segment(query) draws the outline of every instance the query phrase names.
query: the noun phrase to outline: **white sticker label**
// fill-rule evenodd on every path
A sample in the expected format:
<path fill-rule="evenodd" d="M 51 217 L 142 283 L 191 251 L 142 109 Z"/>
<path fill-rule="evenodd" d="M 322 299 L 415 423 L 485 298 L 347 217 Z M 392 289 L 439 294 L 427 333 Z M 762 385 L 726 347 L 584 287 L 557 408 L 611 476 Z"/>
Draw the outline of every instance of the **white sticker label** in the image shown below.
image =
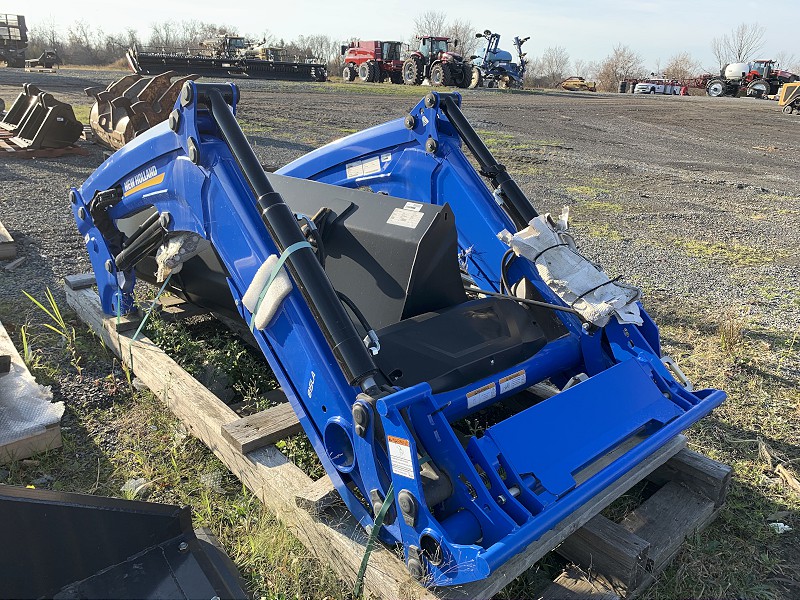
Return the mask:
<path fill-rule="evenodd" d="M 405 206 L 404 204 L 404 209 L 408 210 L 419 211 L 423 208 L 421 203 L 410 202 L 406 202 Z"/>
<path fill-rule="evenodd" d="M 382 155 L 381 156 L 381 162 L 386 163 L 391 161 L 392 157 L 391 153 L 386 153 Z"/>
<path fill-rule="evenodd" d="M 398 475 L 411 479 L 415 479 L 415 475 L 411 455 L 409 440 L 392 436 L 388 436 L 389 453 L 393 472 Z"/>
<path fill-rule="evenodd" d="M 469 409 L 496 397 L 496 388 L 493 382 L 469 392 L 466 396 Z"/>
<path fill-rule="evenodd" d="M 424 213 L 400 208 L 395 208 L 386 223 L 390 224 L 413 229 L 417 227 L 423 216 Z"/>
<path fill-rule="evenodd" d="M 524 369 L 511 374 L 499 380 L 500 388 L 500 393 L 503 393 L 525 385 L 526 381 L 526 373 Z"/>
<path fill-rule="evenodd" d="M 423 125 L 427 125 L 429 122 L 429 121 L 425 115 L 422 116 L 422 121 Z"/>
<path fill-rule="evenodd" d="M 346 165 L 346 174 L 348 178 L 355 178 L 380 172 L 381 168 L 381 160 L 377 157 L 368 160 L 351 162 Z"/>
<path fill-rule="evenodd" d="M 348 163 L 346 166 L 346 174 L 348 178 L 352 178 L 359 177 L 363 175 L 363 169 L 361 160 L 356 162 Z"/>

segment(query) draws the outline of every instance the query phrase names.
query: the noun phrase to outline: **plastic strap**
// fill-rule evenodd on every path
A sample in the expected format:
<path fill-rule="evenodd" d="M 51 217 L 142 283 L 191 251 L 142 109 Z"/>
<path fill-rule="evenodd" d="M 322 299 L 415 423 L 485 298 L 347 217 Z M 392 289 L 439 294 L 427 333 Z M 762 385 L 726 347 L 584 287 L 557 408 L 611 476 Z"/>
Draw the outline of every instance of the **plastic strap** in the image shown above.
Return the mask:
<path fill-rule="evenodd" d="M 386 496 L 376 517 L 368 538 L 362 560 L 353 589 L 354 598 L 360 598 L 362 593 L 363 581 L 369 558 L 389 508 L 393 502 L 394 498 L 393 489 L 393 482 L 388 488 Z"/>
<path fill-rule="evenodd" d="M 145 314 L 134 334 L 129 345 L 129 362 L 131 371 L 134 371 L 132 351 L 133 343 L 137 339 L 160 297 L 163 293 L 170 280 L 172 273 L 167 275 L 167 276 L 150 306 L 145 313 Z"/>
<path fill-rule="evenodd" d="M 282 252 L 267 281 L 259 296 L 255 307 L 251 314 L 251 319 L 250 328 L 251 332 L 255 332 L 255 317 L 272 283 L 277 276 L 289 256 L 296 251 L 303 248 L 313 248 L 309 242 L 304 240 L 290 245 Z"/>

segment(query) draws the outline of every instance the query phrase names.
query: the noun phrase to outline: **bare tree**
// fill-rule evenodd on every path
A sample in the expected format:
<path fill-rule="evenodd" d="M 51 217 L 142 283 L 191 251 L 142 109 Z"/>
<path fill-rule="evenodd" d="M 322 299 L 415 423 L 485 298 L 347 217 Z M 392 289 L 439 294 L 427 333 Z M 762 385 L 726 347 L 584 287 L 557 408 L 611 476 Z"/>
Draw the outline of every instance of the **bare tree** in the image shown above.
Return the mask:
<path fill-rule="evenodd" d="M 477 47 L 477 39 L 475 36 L 476 31 L 472 23 L 465 19 L 455 19 L 447 25 L 445 35 L 454 40 L 458 40 L 459 44 L 456 50 L 467 59 L 474 54 Z"/>
<path fill-rule="evenodd" d="M 642 58 L 627 46 L 619 44 L 613 48 L 612 52 L 600 65 L 597 73 L 598 87 L 603 90 L 608 91 L 614 91 L 620 81 L 632 78 L 641 78 L 646 72 Z"/>
<path fill-rule="evenodd" d="M 62 59 L 66 59 L 65 43 L 62 35 L 54 19 L 51 18 L 40 22 L 29 30 L 28 35 L 28 53 L 32 56 L 38 56 L 46 50 L 56 50 Z"/>
<path fill-rule="evenodd" d="M 443 36 L 447 35 L 447 16 L 444 12 L 432 10 L 429 10 L 417 16 L 414 20 L 414 36 Z"/>
<path fill-rule="evenodd" d="M 669 60 L 664 71 L 664 75 L 669 78 L 682 80 L 694 78 L 700 69 L 700 63 L 687 52 L 682 52 L 672 56 Z"/>
<path fill-rule="evenodd" d="M 719 62 L 721 67 L 725 64 L 731 62 L 746 62 L 753 58 L 755 53 L 759 52 L 763 47 L 765 42 L 765 28 L 757 23 L 742 23 L 729 33 L 717 38 L 712 38 L 712 51 Z"/>
<path fill-rule="evenodd" d="M 554 47 L 549 47 L 545 49 L 539 63 L 539 73 L 547 87 L 554 87 L 560 82 L 564 80 L 569 69 L 570 63 L 570 58 L 568 53 L 564 47 L 558 46 Z"/>
<path fill-rule="evenodd" d="M 775 54 L 774 58 L 779 66 L 784 69 L 797 73 L 795 67 L 798 63 L 796 55 L 785 50 L 781 50 L 781 51 Z"/>
<path fill-rule="evenodd" d="M 581 59 L 577 59 L 573 61 L 572 72 L 573 76 L 582 77 L 586 79 L 590 78 L 591 67 L 592 63 Z"/>

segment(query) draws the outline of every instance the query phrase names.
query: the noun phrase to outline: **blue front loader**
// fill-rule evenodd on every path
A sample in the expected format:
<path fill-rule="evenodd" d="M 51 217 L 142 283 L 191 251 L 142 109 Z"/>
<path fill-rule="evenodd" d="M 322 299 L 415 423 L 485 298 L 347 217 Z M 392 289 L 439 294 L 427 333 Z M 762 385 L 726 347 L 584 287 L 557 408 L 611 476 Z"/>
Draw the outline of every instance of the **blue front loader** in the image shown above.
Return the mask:
<path fill-rule="evenodd" d="M 657 327 L 642 309 L 643 325 L 623 325 L 613 318 L 603 328 L 588 323 L 547 286 L 531 260 L 506 260 L 508 247 L 497 234 L 518 231 L 538 214 L 460 112 L 461 96 L 431 92 L 403 118 L 344 138 L 308 154 L 273 174 L 265 174 L 234 119 L 239 90 L 233 85 L 187 83 L 168 122 L 156 126 L 113 154 L 71 197 L 74 216 L 92 261 L 104 312 L 112 316 L 132 311 L 136 276 L 154 281 L 155 258 L 172 244 L 192 255 L 168 281 L 169 289 L 197 303 L 240 316 L 247 323 L 342 499 L 364 528 L 370 527 L 390 491 L 394 498 L 380 533 L 383 542 L 402 544 L 410 573 L 432 585 L 456 585 L 484 578 L 724 400 L 723 391 L 694 390 L 662 361 Z M 279 257 L 286 261 L 265 278 L 264 264 Z M 466 145 L 481 168 L 479 174 L 461 149 Z M 543 383 L 550 394 L 533 393 L 531 387 Z M 266 322 L 255 319 L 268 304 Z M 259 296 L 256 307 L 245 296 Z"/>

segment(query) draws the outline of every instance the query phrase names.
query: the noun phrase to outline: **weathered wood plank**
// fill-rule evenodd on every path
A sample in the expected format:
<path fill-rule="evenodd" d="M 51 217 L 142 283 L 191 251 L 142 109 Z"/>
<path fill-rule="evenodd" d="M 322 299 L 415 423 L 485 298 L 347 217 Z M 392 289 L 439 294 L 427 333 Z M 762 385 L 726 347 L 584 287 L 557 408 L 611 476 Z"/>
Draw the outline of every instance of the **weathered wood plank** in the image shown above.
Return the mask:
<path fill-rule="evenodd" d="M 16 243 L 2 223 L 0 221 L 0 260 L 5 260 L 14 258 L 17 252 Z"/>
<path fill-rule="evenodd" d="M 636 509 L 627 515 L 619 525 L 650 543 L 649 556 L 653 563 L 652 571 L 655 575 L 665 568 L 687 536 L 705 527 L 715 515 L 714 502 L 705 497 L 690 490 L 685 486 L 676 482 L 668 482 L 652 496 Z"/>
<path fill-rule="evenodd" d="M 287 401 L 278 405 L 252 415 L 237 419 L 222 426 L 222 433 L 235 449 L 245 454 L 257 449 L 274 443 L 285 438 L 303 431 L 301 426 L 291 406 Z"/>
<path fill-rule="evenodd" d="M 688 449 L 684 449 L 669 461 L 650 475 L 647 479 L 661 485 L 671 481 L 685 484 L 688 488 L 712 500 L 717 508 L 723 504 L 728 490 L 732 470 L 730 466 L 714 460 L 701 454 Z"/>
<path fill-rule="evenodd" d="M 342 502 L 332 482 L 329 477 L 326 475 L 314 482 L 296 496 L 296 502 L 299 507 L 313 514 L 317 514 L 334 505 Z"/>
<path fill-rule="evenodd" d="M 556 550 L 560 555 L 573 562 L 597 572 L 612 585 L 630 589 L 637 587 L 644 577 L 648 570 L 650 543 L 601 515 L 597 515 L 564 541 Z"/>
<path fill-rule="evenodd" d="M 603 582 L 592 580 L 576 569 L 570 568 L 564 572 L 539 596 L 537 600 L 620 600 L 618 595 L 606 587 Z"/>
<path fill-rule="evenodd" d="M 444 598 L 455 598 L 476 600 L 491 598 L 519 575 L 538 561 L 548 552 L 566 539 L 617 498 L 682 449 L 686 443 L 686 438 L 679 434 L 659 450 L 650 456 L 573 513 L 553 529 L 544 534 L 521 553 L 513 557 L 495 571 L 491 578 L 455 588 L 438 588 L 437 593 Z"/>
<path fill-rule="evenodd" d="M 209 314 L 209 310 L 192 303 L 185 301 L 180 298 L 173 296 L 163 296 L 158 300 L 159 308 L 159 314 L 163 321 L 172 322 L 197 316 Z"/>
<path fill-rule="evenodd" d="M 92 273 L 85 273 L 83 274 L 69 275 L 64 278 L 65 283 L 68 288 L 72 290 L 79 290 L 92 287 L 96 281 L 95 275 Z"/>
<path fill-rule="evenodd" d="M 101 336 L 105 344 L 128 364 L 132 356 L 134 372 L 170 409 L 196 437 L 206 444 L 235 475 L 293 532 L 309 551 L 330 567 L 345 581 L 354 582 L 367 539 L 362 527 L 346 510 L 329 521 L 323 518 L 324 514 L 313 515 L 297 507 L 295 498 L 314 482 L 272 445 L 243 456 L 221 433 L 222 425 L 236 420 L 238 416 L 148 339 L 143 337 L 132 343 L 128 335 L 114 331 L 113 323 L 102 313 L 96 293 L 87 289 L 77 291 L 66 289 L 67 301 L 82 320 Z M 366 596 L 434 600 L 435 596 L 410 577 L 402 561 L 386 548 L 378 547 L 371 555 L 364 582 Z"/>

